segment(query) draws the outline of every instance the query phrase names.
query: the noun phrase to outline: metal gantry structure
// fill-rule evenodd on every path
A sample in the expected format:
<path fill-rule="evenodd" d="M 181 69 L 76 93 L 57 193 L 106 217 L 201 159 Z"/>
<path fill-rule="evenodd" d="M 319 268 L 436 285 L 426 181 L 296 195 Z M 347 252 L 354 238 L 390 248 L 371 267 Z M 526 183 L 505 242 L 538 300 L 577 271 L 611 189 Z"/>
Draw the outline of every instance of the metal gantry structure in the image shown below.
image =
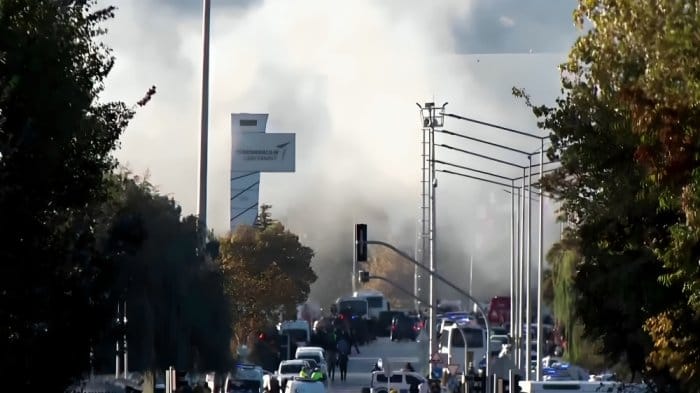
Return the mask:
<path fill-rule="evenodd" d="M 435 205 L 435 194 L 437 183 L 436 172 L 446 173 L 510 188 L 511 202 L 510 264 L 511 334 L 515 342 L 514 353 L 517 367 L 522 371 L 527 381 L 531 379 L 531 351 L 532 301 L 531 297 L 532 283 L 532 235 L 533 167 L 539 167 L 538 175 L 541 183 L 543 175 L 553 169 L 545 170 L 543 166 L 554 162 L 544 162 L 544 142 L 549 136 L 541 136 L 479 120 L 445 112 L 445 105 L 437 107 L 432 103 L 427 103 L 423 106 L 417 104 L 420 109 L 423 131 L 423 151 L 422 158 L 423 178 L 421 222 L 428 222 L 427 239 L 431 257 L 430 263 L 431 269 L 436 268 L 434 259 L 436 210 Z M 443 129 L 445 116 L 493 128 L 539 141 L 539 149 L 532 152 Z M 537 347 L 536 380 L 541 380 L 542 375 L 543 333 L 542 283 L 543 271 L 543 200 L 545 196 L 543 192 L 534 192 L 539 203 L 538 222 L 539 231 L 538 244 L 537 283 L 536 307 L 537 311 Z M 510 177 L 489 171 L 485 171 L 436 159 L 435 146 L 522 170 L 522 176 Z M 483 144 L 526 157 L 528 162 L 524 165 L 445 144 L 436 144 L 435 139 L 436 132 Z M 436 169 L 435 164 L 461 169 L 499 179 L 495 180 L 444 169 Z M 432 341 L 434 332 L 430 330 L 431 339 L 430 352 L 434 351 Z M 537 153 L 540 161 L 533 165 L 532 160 Z M 434 288 L 431 281 L 431 303 L 434 299 Z M 527 327 L 525 337 L 523 341 L 523 323 Z M 432 313 L 430 325 L 434 324 Z M 428 219 L 424 218 L 427 211 Z"/>

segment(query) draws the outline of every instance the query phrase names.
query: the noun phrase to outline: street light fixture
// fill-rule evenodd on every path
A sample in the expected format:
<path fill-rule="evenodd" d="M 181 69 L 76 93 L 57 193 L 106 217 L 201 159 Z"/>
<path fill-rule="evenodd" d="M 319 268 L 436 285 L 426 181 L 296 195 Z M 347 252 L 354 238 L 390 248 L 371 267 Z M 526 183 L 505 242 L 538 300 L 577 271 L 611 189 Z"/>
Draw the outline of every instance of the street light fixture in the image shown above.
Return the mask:
<path fill-rule="evenodd" d="M 539 233 L 538 278 L 537 307 L 538 316 L 537 331 L 537 352 L 536 379 L 540 381 L 542 373 L 542 366 L 541 362 L 542 354 L 542 296 L 543 250 L 543 198 L 540 197 L 539 204 Z M 443 115 L 490 127 L 534 139 L 540 140 L 540 149 L 533 153 L 526 153 L 528 157 L 529 163 L 528 168 L 529 172 L 528 176 L 529 182 L 527 201 L 531 201 L 532 185 L 532 156 L 538 152 L 540 157 L 539 164 L 539 174 L 541 183 L 544 171 L 543 167 L 544 163 L 544 142 L 549 136 L 540 136 L 528 133 L 518 130 L 450 113 L 446 113 Z M 528 203 L 528 237 L 526 259 L 527 257 L 526 280 L 527 284 L 526 291 L 526 309 L 527 307 L 526 316 L 527 332 L 526 339 L 526 350 L 528 355 L 526 358 L 526 380 L 530 380 L 530 321 L 531 315 L 530 308 L 531 304 L 529 299 L 530 291 L 531 249 L 531 212 L 530 203 Z M 441 146 L 474 155 L 482 158 L 486 158 L 484 155 L 468 152 L 446 145 Z M 523 194 L 523 208 L 525 208 L 525 197 Z M 506 164 L 501 159 L 497 161 Z M 523 173 L 523 184 L 524 182 L 525 173 Z M 474 138 L 468 137 L 468 139 L 476 140 Z M 518 331 L 522 331 L 519 325 Z M 515 149 L 507 148 L 512 151 Z M 488 143 L 492 145 L 498 144 Z"/>

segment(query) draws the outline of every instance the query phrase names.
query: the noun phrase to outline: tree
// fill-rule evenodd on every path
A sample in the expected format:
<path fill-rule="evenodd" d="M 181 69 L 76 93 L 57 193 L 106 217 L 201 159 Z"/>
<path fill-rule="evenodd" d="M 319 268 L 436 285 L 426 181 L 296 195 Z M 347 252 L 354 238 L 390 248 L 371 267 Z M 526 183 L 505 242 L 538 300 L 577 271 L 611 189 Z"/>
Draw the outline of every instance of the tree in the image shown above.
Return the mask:
<path fill-rule="evenodd" d="M 175 365 L 178 369 L 225 370 L 231 365 L 230 341 L 231 337 L 231 318 L 229 301 L 223 290 L 223 277 L 215 265 L 207 265 L 205 258 L 197 253 L 197 219 L 193 216 L 181 217 L 181 209 L 173 199 L 158 194 L 156 189 L 145 179 L 125 173 L 115 177 L 115 189 L 113 202 L 105 208 L 107 225 L 100 238 L 103 252 L 115 261 L 116 277 L 112 291 L 114 298 L 126 300 L 128 315 L 129 364 L 134 369 L 156 371 Z M 114 340 L 107 340 L 102 354 L 105 371 L 113 368 Z"/>
<path fill-rule="evenodd" d="M 414 273 L 414 268 L 412 264 L 404 259 L 393 251 L 383 247 L 374 247 L 367 265 L 372 275 L 384 277 L 399 285 L 405 290 L 413 293 Z M 398 289 L 393 285 L 383 280 L 372 280 L 364 286 L 382 292 L 391 303 L 393 308 L 411 308 L 413 304 L 414 299 L 409 297 L 402 291 Z"/>
<path fill-rule="evenodd" d="M 654 337 L 655 351 L 649 359 L 656 365 L 666 367 L 690 389 L 700 390 L 700 353 L 675 347 L 700 343 L 697 331 L 700 324 L 700 268 L 697 262 L 700 257 L 700 197 L 699 144 L 700 110 L 697 104 L 700 94 L 700 61 L 694 48 L 700 31 L 700 11 L 698 3 L 668 0 L 651 3 L 629 1 L 621 2 L 601 1 L 587 1 L 576 14 L 580 20 L 588 19 L 597 27 L 578 42 L 573 59 L 587 67 L 586 76 L 601 87 L 601 93 L 619 96 L 619 106 L 628 111 L 635 133 L 641 138 L 635 153 L 636 162 L 644 169 L 649 184 L 658 190 L 661 210 L 677 215 L 678 219 L 667 227 L 663 241 L 649 240 L 649 245 L 667 269 L 660 278 L 666 286 L 680 286 L 686 298 L 648 321 L 646 328 Z M 669 342 L 674 355 L 668 356 Z"/>
<path fill-rule="evenodd" d="M 312 249 L 300 243 L 298 236 L 290 232 L 280 223 L 270 219 L 270 224 L 265 227 L 240 226 L 232 233 L 220 240 L 219 266 L 224 276 L 226 292 L 231 299 L 233 314 L 235 318 L 234 335 L 236 344 L 245 343 L 247 335 L 277 321 L 280 315 L 289 318 L 296 314 L 296 306 L 306 300 L 310 291 L 310 285 L 318 278 L 310 266 L 314 253 Z"/>
<path fill-rule="evenodd" d="M 72 378 L 88 368 L 90 347 L 99 340 L 114 312 L 108 307 L 109 261 L 97 251 L 94 228 L 98 209 L 108 196 L 104 178 L 114 167 L 114 160 L 110 155 L 135 111 L 119 102 L 101 103 L 98 99 L 105 79 L 114 63 L 110 50 L 93 40 L 105 32 L 99 25 L 113 16 L 113 7 L 95 10 L 91 1 L 0 0 L 0 262 L 0 367 L 5 375 L 11 375 L 3 389 L 11 391 L 61 391 Z M 152 92 L 141 103 L 148 101 Z"/>

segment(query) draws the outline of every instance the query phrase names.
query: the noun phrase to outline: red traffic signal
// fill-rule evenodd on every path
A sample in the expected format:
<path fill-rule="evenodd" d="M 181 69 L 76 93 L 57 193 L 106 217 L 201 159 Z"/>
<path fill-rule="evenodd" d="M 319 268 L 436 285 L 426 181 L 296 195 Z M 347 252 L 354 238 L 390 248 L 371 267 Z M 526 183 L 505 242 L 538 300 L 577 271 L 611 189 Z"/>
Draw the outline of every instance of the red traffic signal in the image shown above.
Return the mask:
<path fill-rule="evenodd" d="M 258 340 L 261 341 L 265 341 L 266 337 L 265 333 L 261 332 L 258 335 Z"/>

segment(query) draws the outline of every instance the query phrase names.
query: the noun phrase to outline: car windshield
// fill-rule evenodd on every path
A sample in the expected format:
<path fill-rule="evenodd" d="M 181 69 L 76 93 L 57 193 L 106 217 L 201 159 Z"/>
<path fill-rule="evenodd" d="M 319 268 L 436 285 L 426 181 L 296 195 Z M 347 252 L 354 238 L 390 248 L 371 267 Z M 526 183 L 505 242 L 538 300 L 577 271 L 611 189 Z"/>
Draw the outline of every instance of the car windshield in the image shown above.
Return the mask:
<path fill-rule="evenodd" d="M 461 328 L 467 341 L 467 348 L 483 348 L 484 344 L 483 339 L 483 332 L 481 329 L 473 328 Z M 464 347 L 464 340 L 462 334 L 460 334 L 458 330 L 454 329 L 452 333 L 452 346 L 462 348 Z"/>
<path fill-rule="evenodd" d="M 306 352 L 302 352 L 297 355 L 298 360 L 299 359 L 309 359 L 313 360 L 318 363 L 320 363 L 322 359 L 321 358 L 319 354 Z"/>
<path fill-rule="evenodd" d="M 302 368 L 303 364 L 285 364 L 280 367 L 280 373 L 283 374 L 295 374 L 300 372 Z"/>
<path fill-rule="evenodd" d="M 363 315 L 367 314 L 367 302 L 364 300 L 344 300 L 339 302 L 338 308 L 340 312 L 345 312 L 349 311 L 353 315 Z"/>
<path fill-rule="evenodd" d="M 227 393 L 234 392 L 254 392 L 259 391 L 260 387 L 260 381 L 252 380 L 230 380 L 227 390 Z"/>
<path fill-rule="evenodd" d="M 292 341 L 306 341 L 307 339 L 307 331 L 303 329 L 284 329 L 282 334 L 286 334 L 289 335 Z"/>

